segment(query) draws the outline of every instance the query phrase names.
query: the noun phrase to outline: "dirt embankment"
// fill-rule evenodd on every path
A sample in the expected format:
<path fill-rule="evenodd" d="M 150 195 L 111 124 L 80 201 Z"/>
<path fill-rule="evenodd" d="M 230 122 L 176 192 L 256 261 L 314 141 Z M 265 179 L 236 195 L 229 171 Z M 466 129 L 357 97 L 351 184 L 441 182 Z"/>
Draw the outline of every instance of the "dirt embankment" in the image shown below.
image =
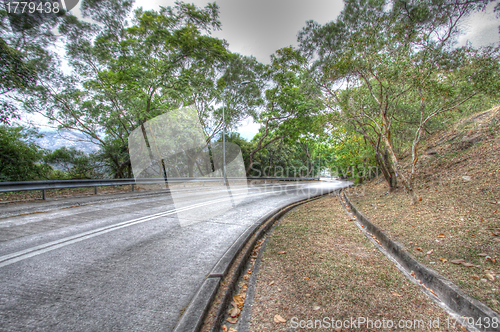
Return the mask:
<path fill-rule="evenodd" d="M 388 187 L 383 179 L 377 179 L 351 190 L 350 199 L 370 220 L 382 229 L 393 239 L 399 242 L 421 262 L 434 269 L 460 287 L 469 295 L 479 300 L 497 312 L 500 312 L 500 112 L 500 106 L 462 120 L 449 129 L 429 137 L 424 143 L 418 167 L 417 194 L 421 199 L 416 206 L 409 206 L 409 198 L 401 188 L 388 195 Z"/>

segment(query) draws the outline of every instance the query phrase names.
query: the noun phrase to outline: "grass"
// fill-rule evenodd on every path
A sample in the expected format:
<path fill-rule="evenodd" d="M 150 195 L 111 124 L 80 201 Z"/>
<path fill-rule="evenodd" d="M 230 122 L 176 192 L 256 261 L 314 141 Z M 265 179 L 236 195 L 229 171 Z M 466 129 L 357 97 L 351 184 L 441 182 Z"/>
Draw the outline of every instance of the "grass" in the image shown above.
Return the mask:
<path fill-rule="evenodd" d="M 252 308 L 250 331 L 293 331 L 296 322 L 321 320 L 325 317 L 344 320 L 353 317 L 367 317 L 374 320 L 390 319 L 395 322 L 402 320 L 421 320 L 426 321 L 438 319 L 443 322 L 450 318 L 443 310 L 438 307 L 420 291 L 418 286 L 412 283 L 381 253 L 364 236 L 349 218 L 336 197 L 327 197 L 308 203 L 291 211 L 273 231 L 265 251 L 258 276 L 255 298 Z M 440 331 L 454 331 L 460 329 L 445 326 L 441 326 Z M 275 314 L 280 316 L 287 322 L 283 323 L 275 323 Z M 359 330 L 368 330 L 364 324 Z M 305 330 L 297 327 L 297 331 Z"/>

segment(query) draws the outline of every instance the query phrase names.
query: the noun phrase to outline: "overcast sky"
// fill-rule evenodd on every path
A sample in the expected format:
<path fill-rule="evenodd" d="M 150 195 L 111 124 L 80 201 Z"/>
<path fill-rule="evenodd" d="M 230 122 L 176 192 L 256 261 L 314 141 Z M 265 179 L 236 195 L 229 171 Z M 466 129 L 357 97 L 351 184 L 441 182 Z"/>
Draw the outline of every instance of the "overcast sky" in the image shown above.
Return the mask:
<path fill-rule="evenodd" d="M 297 46 L 296 36 L 308 20 L 314 20 L 319 23 L 323 24 L 336 19 L 343 7 L 343 0 L 251 0 L 220 0 L 215 2 L 220 6 L 220 19 L 222 23 L 222 31 L 215 32 L 214 36 L 225 39 L 229 42 L 230 51 L 248 55 L 254 55 L 260 62 L 269 63 L 269 56 L 277 49 L 291 45 Z M 493 13 L 494 3 L 491 3 L 486 13 L 478 13 L 463 22 L 462 27 L 467 34 L 459 39 L 461 45 L 469 39 L 475 47 L 499 41 L 498 27 L 500 23 Z M 175 5 L 175 0 L 136 0 L 136 7 L 141 6 L 145 9 L 159 9 L 159 6 L 171 6 Z M 184 2 L 193 3 L 199 7 L 203 7 L 209 2 L 201 0 L 189 1 Z"/>
<path fill-rule="evenodd" d="M 215 37 L 226 39 L 229 43 L 229 47 L 232 52 L 240 53 L 246 55 L 254 55 L 260 62 L 269 63 L 269 56 L 278 49 L 291 45 L 296 45 L 296 36 L 298 31 L 305 26 L 305 22 L 312 19 L 322 24 L 334 20 L 343 8 L 342 0 L 310 0 L 306 1 L 294 0 L 220 0 L 216 2 L 220 8 L 220 20 L 222 24 L 222 30 L 214 33 Z M 136 0 L 136 5 L 141 6 L 145 9 L 157 9 L 161 6 L 174 6 L 175 0 Z M 204 7 L 209 1 L 196 0 L 184 2 L 193 3 L 199 7 Z"/>

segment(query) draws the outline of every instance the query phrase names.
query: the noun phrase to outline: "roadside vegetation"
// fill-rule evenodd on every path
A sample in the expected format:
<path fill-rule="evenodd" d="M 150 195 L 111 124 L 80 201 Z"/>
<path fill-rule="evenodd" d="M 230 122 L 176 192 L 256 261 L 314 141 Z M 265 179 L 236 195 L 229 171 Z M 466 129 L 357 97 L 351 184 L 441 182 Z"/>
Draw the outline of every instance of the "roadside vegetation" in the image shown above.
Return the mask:
<path fill-rule="evenodd" d="M 500 123 L 500 106 L 465 118 L 452 125 L 450 129 L 441 131 L 431 136 L 423 142 L 422 157 L 418 163 L 419 171 L 416 176 L 419 184 L 418 190 L 419 204 L 415 206 L 407 204 L 408 199 L 402 188 L 397 188 L 388 195 L 388 184 L 380 178 L 368 182 L 351 190 L 349 196 L 352 202 L 374 223 L 386 232 L 393 239 L 401 243 L 418 260 L 455 283 L 469 295 L 479 300 L 494 310 L 500 313 L 500 172 L 499 163 L 500 139 L 498 127 Z M 411 158 L 402 159 L 403 167 L 410 167 Z"/>
<path fill-rule="evenodd" d="M 0 181 L 72 178 L 120 178 L 133 176 L 128 151 L 128 134 L 152 118 L 183 106 L 192 105 L 196 107 L 208 144 L 221 140 L 223 102 L 228 139 L 241 147 L 248 176 L 281 176 L 287 168 L 302 169 L 301 176 L 317 176 L 320 156 L 324 174 L 355 178 L 361 171 L 374 176 L 374 165 L 382 173 L 391 190 L 403 185 L 413 204 L 418 203 L 416 192 L 419 186 L 416 176 L 422 140 L 437 130 L 446 128 L 453 120 L 496 105 L 500 94 L 500 67 L 498 45 L 479 47 L 457 45 L 460 24 L 469 14 L 485 10 L 492 1 L 475 0 L 462 2 L 456 0 L 422 1 L 346 0 L 342 13 L 324 26 L 310 20 L 298 35 L 298 47 L 285 47 L 270 55 L 270 63 L 265 65 L 251 57 L 233 53 L 226 41 L 211 36 L 211 32 L 222 28 L 218 7 L 214 2 L 202 8 L 182 2 L 155 10 L 133 9 L 133 2 L 126 0 L 82 1 L 82 11 L 86 22 L 68 14 L 21 32 L 12 32 L 6 10 L 0 9 L 2 80 L 0 88 L 0 118 L 3 136 L 10 135 L 12 151 L 0 154 L 2 164 L 10 164 L 0 171 Z M 78 131 L 100 147 L 98 153 L 87 155 L 65 149 L 53 152 L 42 151 L 33 145 L 33 136 L 13 133 L 31 129 L 17 129 L 20 117 L 27 113 L 42 115 L 56 128 Z M 259 132 L 249 142 L 236 134 L 237 124 L 247 117 L 261 125 Z M 22 160 L 12 157 L 22 151 L 24 142 L 28 142 L 31 153 Z M 404 169 L 400 163 L 406 152 L 410 154 L 413 166 Z M 61 56 L 67 57 L 70 71 L 61 71 Z M 64 55 L 55 52 L 55 44 L 64 45 Z"/>

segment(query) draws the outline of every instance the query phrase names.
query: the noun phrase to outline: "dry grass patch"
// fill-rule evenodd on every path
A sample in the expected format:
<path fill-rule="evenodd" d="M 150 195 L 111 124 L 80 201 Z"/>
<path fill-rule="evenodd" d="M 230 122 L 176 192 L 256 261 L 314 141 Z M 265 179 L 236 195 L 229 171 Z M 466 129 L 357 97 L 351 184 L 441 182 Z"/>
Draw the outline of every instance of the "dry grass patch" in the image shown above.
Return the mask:
<path fill-rule="evenodd" d="M 455 323 L 449 316 L 422 293 L 416 285 L 412 283 L 381 253 L 371 244 L 348 217 L 336 197 L 326 197 L 297 208 L 290 212 L 274 230 L 265 250 L 258 277 L 250 327 L 250 331 L 293 331 L 292 319 L 296 316 L 296 321 L 320 320 L 328 316 L 336 320 L 363 317 L 367 317 L 373 320 L 422 320 L 428 324 L 429 319 L 441 321 L 440 331 L 450 331 L 459 330 L 458 326 L 454 328 L 445 326 L 444 322 L 448 319 L 450 323 Z M 276 315 L 287 321 L 280 323 Z M 367 330 L 365 325 L 358 330 Z"/>

